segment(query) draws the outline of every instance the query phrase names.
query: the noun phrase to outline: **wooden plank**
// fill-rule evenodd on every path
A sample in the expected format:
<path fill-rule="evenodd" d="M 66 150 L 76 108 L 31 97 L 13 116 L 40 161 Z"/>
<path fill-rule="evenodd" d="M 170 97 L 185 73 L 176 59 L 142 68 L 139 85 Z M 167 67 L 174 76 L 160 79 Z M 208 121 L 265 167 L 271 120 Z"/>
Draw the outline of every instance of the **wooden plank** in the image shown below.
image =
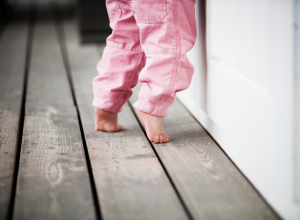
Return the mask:
<path fill-rule="evenodd" d="M 79 40 L 77 36 L 75 24 L 73 20 L 65 20 L 64 25 L 66 37 L 67 47 L 70 64 L 71 71 L 72 73 L 73 85 L 75 92 L 77 103 L 81 105 L 85 104 L 91 107 L 91 104 L 93 99 L 93 95 L 92 80 L 97 74 L 96 66 L 99 61 L 99 54 L 97 53 L 95 45 L 90 44 L 82 46 L 79 46 Z"/>
<path fill-rule="evenodd" d="M 75 106 L 57 105 L 39 107 L 38 105 L 26 106 L 26 112 L 18 178 L 16 199 L 14 211 L 14 219 L 96 219 L 95 212 L 83 146 Z"/>
<path fill-rule="evenodd" d="M 82 122 L 92 167 L 103 219 L 132 219 L 187 219 L 187 216 L 175 192 L 157 158 L 127 103 L 123 108 L 123 110 L 119 117 L 120 121 L 125 124 L 125 131 L 112 133 L 96 131 L 94 129 L 94 110 L 91 104 L 93 96 L 91 80 L 97 75 L 95 68 L 99 59 L 95 46 L 79 46 L 76 37 L 75 29 L 73 21 L 65 21 L 66 38 L 77 102 Z"/>
<path fill-rule="evenodd" d="M 94 111 L 89 105 L 79 105 L 80 112 L 93 170 L 94 177 L 100 202 L 101 212 L 104 219 L 177 219 L 188 219 L 167 177 L 150 145 L 127 103 L 123 108 L 122 112 L 119 116 L 120 120 L 126 125 L 126 129 L 121 132 L 112 133 L 104 132 L 96 132 L 94 129 Z"/>
<path fill-rule="evenodd" d="M 38 11 L 37 21 L 35 29 L 32 53 L 32 58 L 30 66 L 30 72 L 28 82 L 28 88 L 26 100 L 28 104 L 38 103 L 42 105 L 51 104 L 61 104 L 72 105 L 73 101 L 69 84 L 65 69 L 61 52 L 59 47 L 57 35 L 55 29 L 54 22 L 51 13 L 49 4 L 47 0 L 40 0 Z"/>
<path fill-rule="evenodd" d="M 59 45 L 55 31 L 53 21 L 49 9 L 49 5 L 47 1 L 40 1 L 37 20 L 35 29 L 33 46 L 29 76 L 24 127 L 24 131 L 23 135 L 14 212 L 14 219 L 96 219 L 96 215 L 83 144 L 79 127 L 76 108 L 74 107 L 69 84 L 67 78 Z"/>
<path fill-rule="evenodd" d="M 243 175 L 239 171 L 200 125 L 178 101 L 174 101 L 176 102 L 170 107 L 168 116 L 165 119 L 164 130 L 170 137 L 170 142 L 163 144 L 151 143 L 170 176 L 173 182 L 191 213 L 194 219 L 250 219 L 280 219 L 260 196 Z M 138 99 L 138 94 L 141 84 L 137 84 L 139 85 L 134 89 L 134 93 L 130 100 L 132 104 Z"/>
<path fill-rule="evenodd" d="M 6 26 L 0 42 L 0 219 L 5 219 L 8 214 L 8 211 L 11 197 L 16 159 L 18 139 L 23 90 L 23 85 L 25 73 L 25 65 L 26 47 L 28 27 L 28 20 L 26 14 L 22 21 L 14 19 Z M 16 14 L 19 10 L 19 4 L 17 8 Z"/>

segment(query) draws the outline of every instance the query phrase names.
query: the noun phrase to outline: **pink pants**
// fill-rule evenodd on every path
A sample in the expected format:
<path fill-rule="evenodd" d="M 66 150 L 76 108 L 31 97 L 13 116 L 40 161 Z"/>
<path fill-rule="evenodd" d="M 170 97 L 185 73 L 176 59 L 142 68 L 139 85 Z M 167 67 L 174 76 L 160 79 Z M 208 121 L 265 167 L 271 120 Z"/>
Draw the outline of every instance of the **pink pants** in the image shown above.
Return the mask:
<path fill-rule="evenodd" d="M 102 109 L 113 112 L 120 112 L 123 106 L 128 100 L 132 94 L 132 88 L 136 86 L 138 78 L 143 85 L 139 95 L 138 101 L 134 103 L 134 107 L 142 111 L 153 115 L 162 116 L 167 116 L 167 110 L 175 100 L 175 93 L 188 88 L 190 84 L 194 70 L 192 65 L 187 58 L 186 54 L 193 46 L 196 39 L 195 4 L 196 0 L 105 0 L 110 21 L 110 25 L 113 30 L 112 34 L 107 39 L 107 45 L 104 50 L 102 58 L 97 67 L 99 75 L 93 79 L 93 87 L 94 95 L 93 106 Z"/>

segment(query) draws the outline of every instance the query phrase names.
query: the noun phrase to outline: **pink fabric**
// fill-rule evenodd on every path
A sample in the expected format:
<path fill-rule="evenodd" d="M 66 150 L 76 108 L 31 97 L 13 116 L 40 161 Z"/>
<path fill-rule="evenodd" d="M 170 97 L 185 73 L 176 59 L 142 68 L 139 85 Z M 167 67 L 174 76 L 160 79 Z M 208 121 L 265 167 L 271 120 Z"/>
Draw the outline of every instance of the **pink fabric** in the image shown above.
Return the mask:
<path fill-rule="evenodd" d="M 138 101 L 134 103 L 134 107 L 142 111 L 153 115 L 162 116 L 167 116 L 167 110 L 174 101 L 176 92 L 181 91 L 189 87 L 194 70 L 193 66 L 188 60 L 186 54 L 193 46 L 196 39 L 195 4 L 195 0 L 105 0 L 110 21 L 110 25 L 113 30 L 112 34 L 107 39 L 107 45 L 104 51 L 101 61 L 98 63 L 97 68 L 99 75 L 93 79 L 93 86 L 94 96 L 93 105 L 94 107 L 114 112 L 120 112 L 123 106 L 128 100 L 132 94 L 132 88 L 136 86 L 138 79 L 143 84 Z"/>

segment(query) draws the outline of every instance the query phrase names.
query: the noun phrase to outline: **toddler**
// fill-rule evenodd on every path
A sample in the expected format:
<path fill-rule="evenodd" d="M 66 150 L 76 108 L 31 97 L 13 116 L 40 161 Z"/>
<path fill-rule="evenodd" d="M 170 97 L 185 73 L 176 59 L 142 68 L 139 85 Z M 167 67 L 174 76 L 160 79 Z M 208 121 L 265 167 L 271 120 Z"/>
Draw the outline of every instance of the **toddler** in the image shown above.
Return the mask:
<path fill-rule="evenodd" d="M 133 105 L 141 119 L 145 125 L 147 135 L 150 141 L 157 143 L 169 142 L 169 136 L 165 135 L 163 131 L 163 123 L 164 119 L 167 115 L 167 111 L 174 101 L 176 92 L 181 91 L 189 87 L 194 70 L 193 66 L 188 60 L 186 54 L 194 45 L 196 38 L 195 5 L 196 0 L 106 0 L 106 6 L 110 21 L 110 25 L 113 30 L 111 35 L 107 39 L 107 45 L 104 50 L 102 58 L 97 67 L 99 75 L 93 79 L 93 90 L 94 94 L 93 105 L 95 109 L 96 121 L 95 129 L 112 132 L 123 130 L 124 126 L 118 123 L 118 113 L 122 110 L 122 106 L 126 103 L 132 94 L 132 88 L 136 86 L 138 79 L 143 85 L 139 93 L 139 99 Z"/>

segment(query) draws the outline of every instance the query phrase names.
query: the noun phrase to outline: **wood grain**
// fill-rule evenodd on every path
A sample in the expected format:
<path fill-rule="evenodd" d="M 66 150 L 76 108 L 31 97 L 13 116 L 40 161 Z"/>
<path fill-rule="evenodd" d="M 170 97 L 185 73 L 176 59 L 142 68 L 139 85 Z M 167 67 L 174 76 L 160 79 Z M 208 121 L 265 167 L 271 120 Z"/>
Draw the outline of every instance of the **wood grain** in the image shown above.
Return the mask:
<path fill-rule="evenodd" d="M 24 77 L 25 75 L 25 66 L 26 46 L 28 29 L 27 8 L 24 8 L 25 17 L 23 17 L 22 21 L 14 18 L 5 28 L 5 30 L 1 38 L 0 45 L 0 219 L 5 219 L 7 215 L 12 191 L 17 149 L 22 98 Z M 19 10 L 19 3 L 16 10 L 17 14 Z"/>
<path fill-rule="evenodd" d="M 73 21 L 65 21 L 66 39 L 77 101 L 87 144 L 100 205 L 102 218 L 106 220 L 115 219 L 121 220 L 126 218 L 131 220 L 138 219 L 187 219 L 186 213 L 181 205 L 177 196 L 158 160 L 136 119 L 131 110 L 127 104 L 123 107 L 123 111 L 119 115 L 119 121 L 125 124 L 125 130 L 121 132 L 109 133 L 94 130 L 94 110 L 91 104 L 93 96 L 91 80 L 97 75 L 96 66 L 100 58 L 97 53 L 95 46 L 79 46 L 76 38 L 74 25 Z"/>
<path fill-rule="evenodd" d="M 104 132 L 96 132 L 94 129 L 94 110 L 89 106 L 80 104 L 79 108 L 85 134 L 97 189 L 98 194 L 100 201 L 101 213 L 104 219 L 177 219 L 187 219 L 183 209 L 174 191 L 148 141 L 144 135 L 131 110 L 127 104 L 126 104 L 119 116 L 119 120 L 126 125 L 126 129 L 121 132 L 112 133 Z"/>
<path fill-rule="evenodd" d="M 60 104 L 73 105 L 73 101 L 69 84 L 65 69 L 61 52 L 59 47 L 57 35 L 55 29 L 53 18 L 50 10 L 50 6 L 47 0 L 39 0 L 38 15 L 37 17 L 38 21 L 36 24 L 34 35 L 32 53 L 32 59 L 30 65 L 30 72 L 28 82 L 28 88 L 26 100 L 26 103 L 31 104 L 37 103 L 45 105 L 49 103 L 54 104 Z"/>
<path fill-rule="evenodd" d="M 168 116 L 165 119 L 164 126 L 164 130 L 170 137 L 170 142 L 165 144 L 152 144 L 160 159 L 161 160 L 194 219 L 222 219 L 226 220 L 237 219 L 249 220 L 256 219 L 279 219 L 278 217 L 228 158 L 206 132 L 182 105 L 177 100 L 170 108 Z M 138 99 L 138 94 L 141 84 L 137 84 L 139 85 L 134 89 L 134 93 L 130 100 L 131 105 Z"/>
<path fill-rule="evenodd" d="M 96 49 L 95 45 L 89 44 L 82 46 L 79 45 L 79 40 L 77 35 L 75 31 L 76 27 L 73 19 L 68 19 L 70 20 L 64 19 L 64 26 L 66 37 L 67 47 L 72 76 L 76 99 L 78 104 L 82 105 L 85 104 L 91 106 L 93 98 L 93 94 L 92 81 L 94 77 L 98 74 L 96 67 L 100 59 L 100 57 Z M 103 45 L 99 47 L 103 47 Z"/>
<path fill-rule="evenodd" d="M 58 105 L 40 107 L 36 105 L 27 106 L 25 120 L 19 171 L 15 206 L 14 211 L 14 219 L 96 219 L 95 212 L 85 157 L 78 122 L 76 110 L 74 106 Z"/>
<path fill-rule="evenodd" d="M 26 98 L 26 107 L 25 118 L 17 186 L 14 211 L 14 219 L 88 219 L 96 219 L 96 214 L 89 177 L 83 144 L 78 123 L 77 111 L 73 104 L 71 92 L 54 26 L 53 18 L 51 17 L 49 5 L 47 1 L 41 0 L 38 6 L 38 13 L 34 36 L 32 55 L 29 72 L 28 87 L 28 92 Z"/>

